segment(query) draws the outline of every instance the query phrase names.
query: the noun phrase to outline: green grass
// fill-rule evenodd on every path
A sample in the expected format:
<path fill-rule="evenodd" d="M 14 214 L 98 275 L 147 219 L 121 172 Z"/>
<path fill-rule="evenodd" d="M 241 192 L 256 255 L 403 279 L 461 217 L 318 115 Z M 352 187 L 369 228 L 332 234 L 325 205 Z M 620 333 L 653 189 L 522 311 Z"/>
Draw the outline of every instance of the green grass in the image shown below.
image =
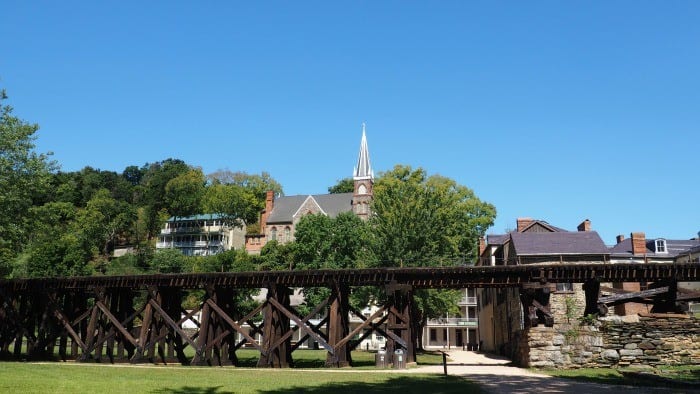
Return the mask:
<path fill-rule="evenodd" d="M 293 363 L 293 368 L 324 368 L 326 360 L 327 354 L 326 350 L 320 350 L 298 349 L 292 353 Z M 355 368 L 368 369 L 375 369 L 375 351 L 354 350 L 351 354 L 353 360 L 352 365 Z M 250 348 L 245 348 L 235 351 L 239 361 L 239 367 L 256 367 L 260 354 L 258 350 Z M 427 351 L 417 354 L 417 365 L 442 365 L 442 355 L 438 352 Z M 185 355 L 191 360 L 194 355 L 194 350 L 189 346 L 185 348 Z M 59 360 L 58 347 L 54 347 L 54 359 Z M 105 353 L 103 351 L 103 363 L 108 363 L 109 361 Z M 129 362 L 125 359 L 121 360 L 116 360 L 117 363 L 124 363 Z M 26 345 L 23 345 L 23 353 L 26 353 Z M 170 364 L 177 364 L 176 360 L 171 360 Z"/>
<path fill-rule="evenodd" d="M 624 368 L 620 369 L 602 368 L 597 369 L 593 368 L 586 368 L 566 370 L 554 369 L 550 369 L 536 370 L 539 372 L 558 377 L 590 382 L 606 384 L 661 387 L 672 385 L 676 385 L 681 386 L 689 384 L 700 384 L 700 365 L 687 365 L 685 366 L 663 367 L 656 369 L 647 369 Z"/>
<path fill-rule="evenodd" d="M 385 372 L 354 371 L 348 369 L 331 371 L 315 370 L 295 370 L 192 367 L 147 366 L 65 363 L 36 363 L 2 362 L 0 366 L 0 392 L 29 393 L 179 393 L 208 394 L 231 393 L 299 393 L 318 394 L 331 392 L 335 394 L 356 393 L 384 393 L 391 392 L 414 393 L 482 393 L 478 386 L 460 377 L 422 374 L 401 374 Z"/>

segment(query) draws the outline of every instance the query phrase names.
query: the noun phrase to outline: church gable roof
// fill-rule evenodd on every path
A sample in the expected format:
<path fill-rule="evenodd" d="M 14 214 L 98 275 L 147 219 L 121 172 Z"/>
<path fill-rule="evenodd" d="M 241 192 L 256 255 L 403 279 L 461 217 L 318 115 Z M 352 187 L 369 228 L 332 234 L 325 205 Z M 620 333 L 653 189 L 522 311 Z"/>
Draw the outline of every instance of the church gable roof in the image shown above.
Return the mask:
<path fill-rule="evenodd" d="M 267 221 L 268 224 L 287 223 L 292 223 L 304 205 L 312 204 L 318 208 L 320 212 L 331 217 L 336 217 L 339 213 L 352 211 L 352 199 L 353 193 L 340 193 L 336 194 L 305 195 L 285 196 L 275 199 L 274 206 Z"/>

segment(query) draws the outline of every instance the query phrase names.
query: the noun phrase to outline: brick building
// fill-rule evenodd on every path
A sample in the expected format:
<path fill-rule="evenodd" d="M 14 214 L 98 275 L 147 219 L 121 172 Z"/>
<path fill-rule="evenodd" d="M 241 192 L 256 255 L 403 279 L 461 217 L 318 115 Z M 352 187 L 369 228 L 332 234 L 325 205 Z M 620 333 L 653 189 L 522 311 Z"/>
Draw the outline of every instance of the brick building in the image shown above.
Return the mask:
<path fill-rule="evenodd" d="M 283 244 L 294 240 L 295 226 L 303 216 L 310 214 L 322 214 L 334 217 L 343 212 L 353 212 L 358 216 L 364 219 L 368 219 L 370 212 L 370 205 L 373 195 L 374 174 L 371 165 L 364 123 L 357 163 L 353 171 L 354 191 L 350 193 L 322 194 L 286 196 L 275 196 L 272 191 L 267 192 L 265 209 L 261 212 L 260 223 L 261 234 L 246 235 L 245 246 L 248 253 L 259 253 L 266 243 L 273 240 Z"/>

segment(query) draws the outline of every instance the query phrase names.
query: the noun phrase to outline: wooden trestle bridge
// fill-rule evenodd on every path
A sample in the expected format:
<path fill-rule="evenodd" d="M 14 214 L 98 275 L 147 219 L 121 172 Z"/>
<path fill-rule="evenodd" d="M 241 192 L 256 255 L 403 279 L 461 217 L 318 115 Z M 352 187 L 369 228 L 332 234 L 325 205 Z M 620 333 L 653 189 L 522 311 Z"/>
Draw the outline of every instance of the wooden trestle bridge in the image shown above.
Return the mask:
<path fill-rule="evenodd" d="M 326 350 L 328 366 L 348 366 L 351 362 L 351 352 L 363 338 L 375 330 L 387 338 L 387 353 L 403 348 L 407 362 L 415 362 L 415 332 L 417 325 L 413 319 L 413 290 L 424 288 L 474 288 L 519 287 L 529 324 L 552 324 L 547 295 L 552 283 L 584 283 L 587 299 L 586 313 L 605 312 L 605 306 L 652 296 L 658 308 L 672 310 L 685 294 L 674 291 L 677 281 L 700 281 L 700 265 L 696 264 L 591 264 L 383 269 L 375 269 L 143 275 L 0 280 L 0 357 L 7 359 L 53 359 L 56 349 L 61 360 L 72 359 L 81 361 L 171 362 L 200 365 L 237 365 L 236 350 L 244 346 L 259 350 L 258 367 L 289 367 L 292 362 L 292 352 L 305 340 L 311 338 Z M 384 287 L 387 299 L 372 316 L 366 317 L 349 305 L 348 296 L 354 286 Z M 330 296 L 304 317 L 290 303 L 291 288 L 321 287 L 330 289 Z M 619 295 L 612 299 L 599 298 L 601 282 L 643 282 L 655 282 L 661 286 L 647 294 Z M 236 304 L 237 296 L 246 289 L 267 288 L 266 300 L 252 310 L 244 310 Z M 184 293 L 193 289 L 204 290 L 199 308 L 186 312 L 182 306 Z M 351 331 L 349 313 L 357 315 L 364 322 Z M 195 322 L 198 328 L 192 332 L 181 328 L 187 320 Z M 295 344 L 291 339 L 296 330 L 301 330 L 304 338 Z M 186 357 L 184 350 L 189 346 L 194 350 L 192 358 Z M 320 322 L 312 323 L 312 317 L 325 316 Z M 201 311 L 199 321 L 193 317 Z"/>

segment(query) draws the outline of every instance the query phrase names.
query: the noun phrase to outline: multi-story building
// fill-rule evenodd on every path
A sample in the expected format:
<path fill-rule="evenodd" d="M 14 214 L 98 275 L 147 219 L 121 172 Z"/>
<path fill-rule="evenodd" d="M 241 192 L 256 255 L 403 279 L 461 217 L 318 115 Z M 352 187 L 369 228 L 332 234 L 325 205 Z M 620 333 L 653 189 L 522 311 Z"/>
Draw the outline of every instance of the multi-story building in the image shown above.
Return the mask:
<path fill-rule="evenodd" d="M 245 230 L 241 227 L 227 225 L 217 214 L 202 214 L 188 217 L 170 217 L 161 230 L 156 245 L 156 249 L 177 249 L 187 256 L 203 256 L 212 255 L 231 249 L 240 249 L 244 246 L 245 238 Z"/>
<path fill-rule="evenodd" d="M 472 288 L 470 289 L 461 289 L 462 297 L 459 302 L 460 312 L 458 316 L 447 316 L 435 319 L 429 319 L 423 333 L 422 339 L 424 347 L 428 348 L 433 347 L 441 347 L 445 348 L 456 347 L 462 347 L 471 350 L 477 350 L 479 341 L 478 326 L 477 299 L 477 290 Z"/>
<path fill-rule="evenodd" d="M 477 265 L 515 265 L 540 263 L 551 264 L 604 263 L 610 261 L 610 252 L 596 231 L 591 231 L 590 221 L 586 220 L 578 226 L 578 231 L 568 231 L 551 225 L 544 221 L 521 217 L 517 222 L 517 229 L 506 234 L 490 235 L 480 242 L 480 258 Z M 524 328 L 525 322 L 519 288 L 499 288 L 479 289 L 478 296 L 479 338 L 481 350 L 511 356 L 515 350 L 517 339 Z M 566 320 L 566 316 L 573 313 L 572 308 L 582 312 L 585 306 L 584 291 L 579 287 L 575 289 L 571 283 L 559 283 L 551 289 L 550 305 L 555 324 Z"/>

